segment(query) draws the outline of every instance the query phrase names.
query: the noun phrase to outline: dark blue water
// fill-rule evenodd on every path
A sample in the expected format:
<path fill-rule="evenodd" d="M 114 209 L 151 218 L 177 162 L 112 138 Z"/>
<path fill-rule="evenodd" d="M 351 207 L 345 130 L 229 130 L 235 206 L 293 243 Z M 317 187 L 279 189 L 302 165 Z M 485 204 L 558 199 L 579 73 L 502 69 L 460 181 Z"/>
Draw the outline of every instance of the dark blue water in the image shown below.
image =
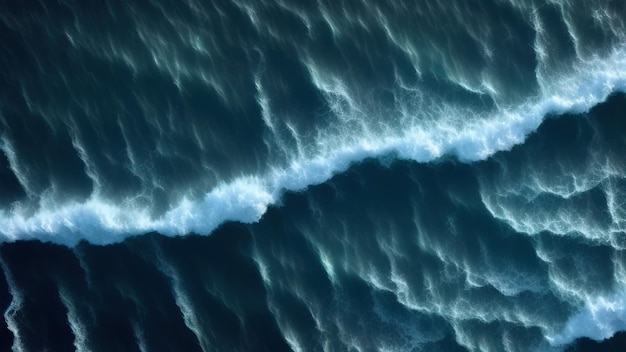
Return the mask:
<path fill-rule="evenodd" d="M 4 276 L 0 299 L 6 326 L 0 333 L 0 350 L 27 351 L 591 351 L 626 349 L 626 8 L 620 1 L 324 1 L 107 1 L 0 1 L 0 262 Z"/>

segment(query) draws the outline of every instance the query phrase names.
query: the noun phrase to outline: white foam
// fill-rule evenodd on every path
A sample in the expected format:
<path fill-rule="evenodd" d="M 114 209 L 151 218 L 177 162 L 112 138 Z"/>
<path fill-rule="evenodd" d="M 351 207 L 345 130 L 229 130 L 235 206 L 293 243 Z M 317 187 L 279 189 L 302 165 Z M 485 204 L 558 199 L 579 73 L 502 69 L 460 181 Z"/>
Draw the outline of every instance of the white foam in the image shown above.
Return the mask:
<path fill-rule="evenodd" d="M 23 302 L 24 301 L 23 294 L 17 286 L 12 274 L 3 258 L 0 257 L 0 266 L 5 276 L 5 277 L 9 291 L 12 297 L 11 301 L 4 314 L 4 318 L 7 325 L 7 329 L 13 334 L 13 339 L 12 352 L 21 352 L 26 351 L 20 331 L 18 322 L 20 318 L 16 316 L 22 308 Z"/>
<path fill-rule="evenodd" d="M 567 321 L 562 331 L 545 337 L 554 346 L 565 345 L 573 342 L 576 338 L 586 337 L 600 341 L 611 337 L 618 331 L 622 331 L 626 330 L 626 287 L 622 287 L 620 292 L 611 296 L 589 297 L 585 300 L 584 307 Z"/>
<path fill-rule="evenodd" d="M 81 320 L 78 310 L 75 303 L 71 297 L 66 291 L 64 287 L 59 287 L 59 295 L 61 300 L 67 311 L 67 321 L 75 338 L 74 341 L 75 350 L 78 352 L 90 351 L 91 350 L 88 346 L 88 342 L 87 329 Z"/>
<path fill-rule="evenodd" d="M 569 296 L 574 301 L 580 302 L 581 309 L 567 320 L 561 329 L 546 335 L 546 341 L 555 346 L 571 344 L 576 338 L 587 337 L 599 341 L 612 337 L 617 331 L 626 331 L 626 268 L 622 251 L 617 251 L 612 259 L 614 266 L 614 277 L 615 287 L 612 292 L 596 295 L 587 293 L 568 286 L 566 282 L 555 282 L 564 297 Z"/>
<path fill-rule="evenodd" d="M 184 288 L 184 284 L 175 267 L 172 265 L 164 258 L 159 249 L 156 250 L 158 260 L 157 264 L 160 271 L 165 275 L 171 279 L 171 289 L 176 303 L 181 313 L 184 322 L 187 328 L 196 336 L 198 344 L 201 348 L 203 352 L 214 350 L 214 346 L 212 346 L 211 340 L 205 333 L 203 329 L 203 321 L 197 310 L 194 306 L 192 298 L 189 295 Z"/>
<path fill-rule="evenodd" d="M 9 164 L 9 167 L 13 173 L 24 190 L 28 197 L 33 197 L 35 193 L 28 177 L 28 171 L 22 169 L 20 164 L 18 161 L 19 159 L 15 151 L 13 144 L 8 136 L 2 135 L 0 138 L 0 149 L 5 155 Z"/>
<path fill-rule="evenodd" d="M 140 352 L 146 352 L 150 351 L 146 340 L 145 333 L 141 326 L 138 322 L 133 322 L 132 326 L 133 332 L 134 337 Z"/>

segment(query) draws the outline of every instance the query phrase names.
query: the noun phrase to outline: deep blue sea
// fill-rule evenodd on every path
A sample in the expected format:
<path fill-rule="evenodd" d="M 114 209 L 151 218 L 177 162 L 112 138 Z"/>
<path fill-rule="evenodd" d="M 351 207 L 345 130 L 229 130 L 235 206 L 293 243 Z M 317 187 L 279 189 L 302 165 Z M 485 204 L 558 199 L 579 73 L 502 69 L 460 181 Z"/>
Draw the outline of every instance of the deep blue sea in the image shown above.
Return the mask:
<path fill-rule="evenodd" d="M 0 351 L 206 352 L 211 351 L 626 351 L 626 0 L 0 0 L 0 312 Z"/>

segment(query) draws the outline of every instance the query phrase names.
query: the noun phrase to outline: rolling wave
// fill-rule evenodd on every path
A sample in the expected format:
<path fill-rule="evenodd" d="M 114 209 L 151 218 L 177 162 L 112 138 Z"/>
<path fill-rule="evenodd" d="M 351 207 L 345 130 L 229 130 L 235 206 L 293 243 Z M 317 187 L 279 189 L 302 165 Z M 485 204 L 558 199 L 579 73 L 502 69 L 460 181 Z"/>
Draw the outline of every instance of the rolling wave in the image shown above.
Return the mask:
<path fill-rule="evenodd" d="M 285 191 L 302 191 L 309 186 L 325 182 L 335 174 L 345 171 L 351 164 L 369 158 L 396 158 L 427 162 L 435 161 L 446 155 L 452 155 L 465 162 L 481 160 L 498 151 L 506 150 L 523 141 L 527 134 L 535 130 L 546 116 L 551 114 L 582 113 L 606 99 L 611 93 L 626 91 L 626 64 L 624 51 L 616 49 L 611 57 L 591 61 L 577 68 L 576 74 L 554 83 L 549 95 L 536 102 L 529 102 L 509 110 L 498 110 L 496 115 L 476 118 L 471 117 L 460 123 L 464 111 L 444 106 L 441 112 L 428 111 L 429 106 L 417 106 L 414 115 L 408 113 L 405 117 L 414 121 L 400 126 L 388 126 L 388 132 L 357 134 L 349 130 L 335 135 L 322 135 L 314 142 L 321 147 L 314 153 L 297 155 L 284 167 L 273 167 L 265 174 L 238 177 L 231 181 L 220 183 L 199 199 L 183 199 L 156 218 L 148 207 L 137 207 L 131 200 L 117 204 L 109 202 L 97 192 L 84 201 L 61 204 L 45 199 L 41 201 L 41 208 L 34 211 L 22 211 L 19 206 L 2 213 L 0 219 L 3 240 L 37 239 L 75 246 L 81 239 L 97 244 L 114 243 L 130 236 L 153 231 L 172 236 L 190 233 L 208 234 L 225 221 L 255 222 L 261 217 L 269 205 L 277 202 Z M 5 139 L 1 147 L 18 179 L 24 179 L 13 146 Z M 338 112 L 343 118 L 359 120 L 361 114 L 358 109 Z M 424 119 L 437 122 L 423 123 Z M 517 230 L 527 232 L 518 225 Z"/>

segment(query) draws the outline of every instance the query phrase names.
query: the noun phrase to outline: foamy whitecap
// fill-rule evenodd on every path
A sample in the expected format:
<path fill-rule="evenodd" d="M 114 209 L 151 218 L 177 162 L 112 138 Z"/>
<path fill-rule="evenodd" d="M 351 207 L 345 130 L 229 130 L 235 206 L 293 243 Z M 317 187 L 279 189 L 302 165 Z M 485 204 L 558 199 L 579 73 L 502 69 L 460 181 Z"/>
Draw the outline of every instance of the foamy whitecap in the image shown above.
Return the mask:
<path fill-rule="evenodd" d="M 18 210 L 4 210 L 0 216 L 0 235 L 3 241 L 38 239 L 72 246 L 82 240 L 97 244 L 104 244 L 118 242 L 129 236 L 155 231 L 172 236 L 189 233 L 208 234 L 225 221 L 255 222 L 262 216 L 268 206 L 276 202 L 284 191 L 301 191 L 312 185 L 318 184 L 345 170 L 353 163 L 369 158 L 386 157 L 391 153 L 400 158 L 424 162 L 433 161 L 444 155 L 453 155 L 466 162 L 484 159 L 497 152 L 523 142 L 526 135 L 534 131 L 547 114 L 580 113 L 605 100 L 609 94 L 626 90 L 626 61 L 624 51 L 615 49 L 611 56 L 579 64 L 571 75 L 551 84 L 554 89 L 549 96 L 541 97 L 511 109 L 498 111 L 492 116 L 466 121 L 461 128 L 445 124 L 446 119 L 440 119 L 433 125 L 421 125 L 397 126 L 386 135 L 366 135 L 356 138 L 352 135 L 328 135 L 330 146 L 320 154 L 296 156 L 287 167 L 276 167 L 266 174 L 241 177 L 215 187 L 199 200 L 189 200 L 185 198 L 158 217 L 151 216 L 149 210 L 127 205 L 110 204 L 95 196 L 84 202 L 62 204 L 40 209 L 30 216 Z M 455 109 L 446 109 L 447 114 Z M 4 150 L 10 148 L 4 143 Z"/>

